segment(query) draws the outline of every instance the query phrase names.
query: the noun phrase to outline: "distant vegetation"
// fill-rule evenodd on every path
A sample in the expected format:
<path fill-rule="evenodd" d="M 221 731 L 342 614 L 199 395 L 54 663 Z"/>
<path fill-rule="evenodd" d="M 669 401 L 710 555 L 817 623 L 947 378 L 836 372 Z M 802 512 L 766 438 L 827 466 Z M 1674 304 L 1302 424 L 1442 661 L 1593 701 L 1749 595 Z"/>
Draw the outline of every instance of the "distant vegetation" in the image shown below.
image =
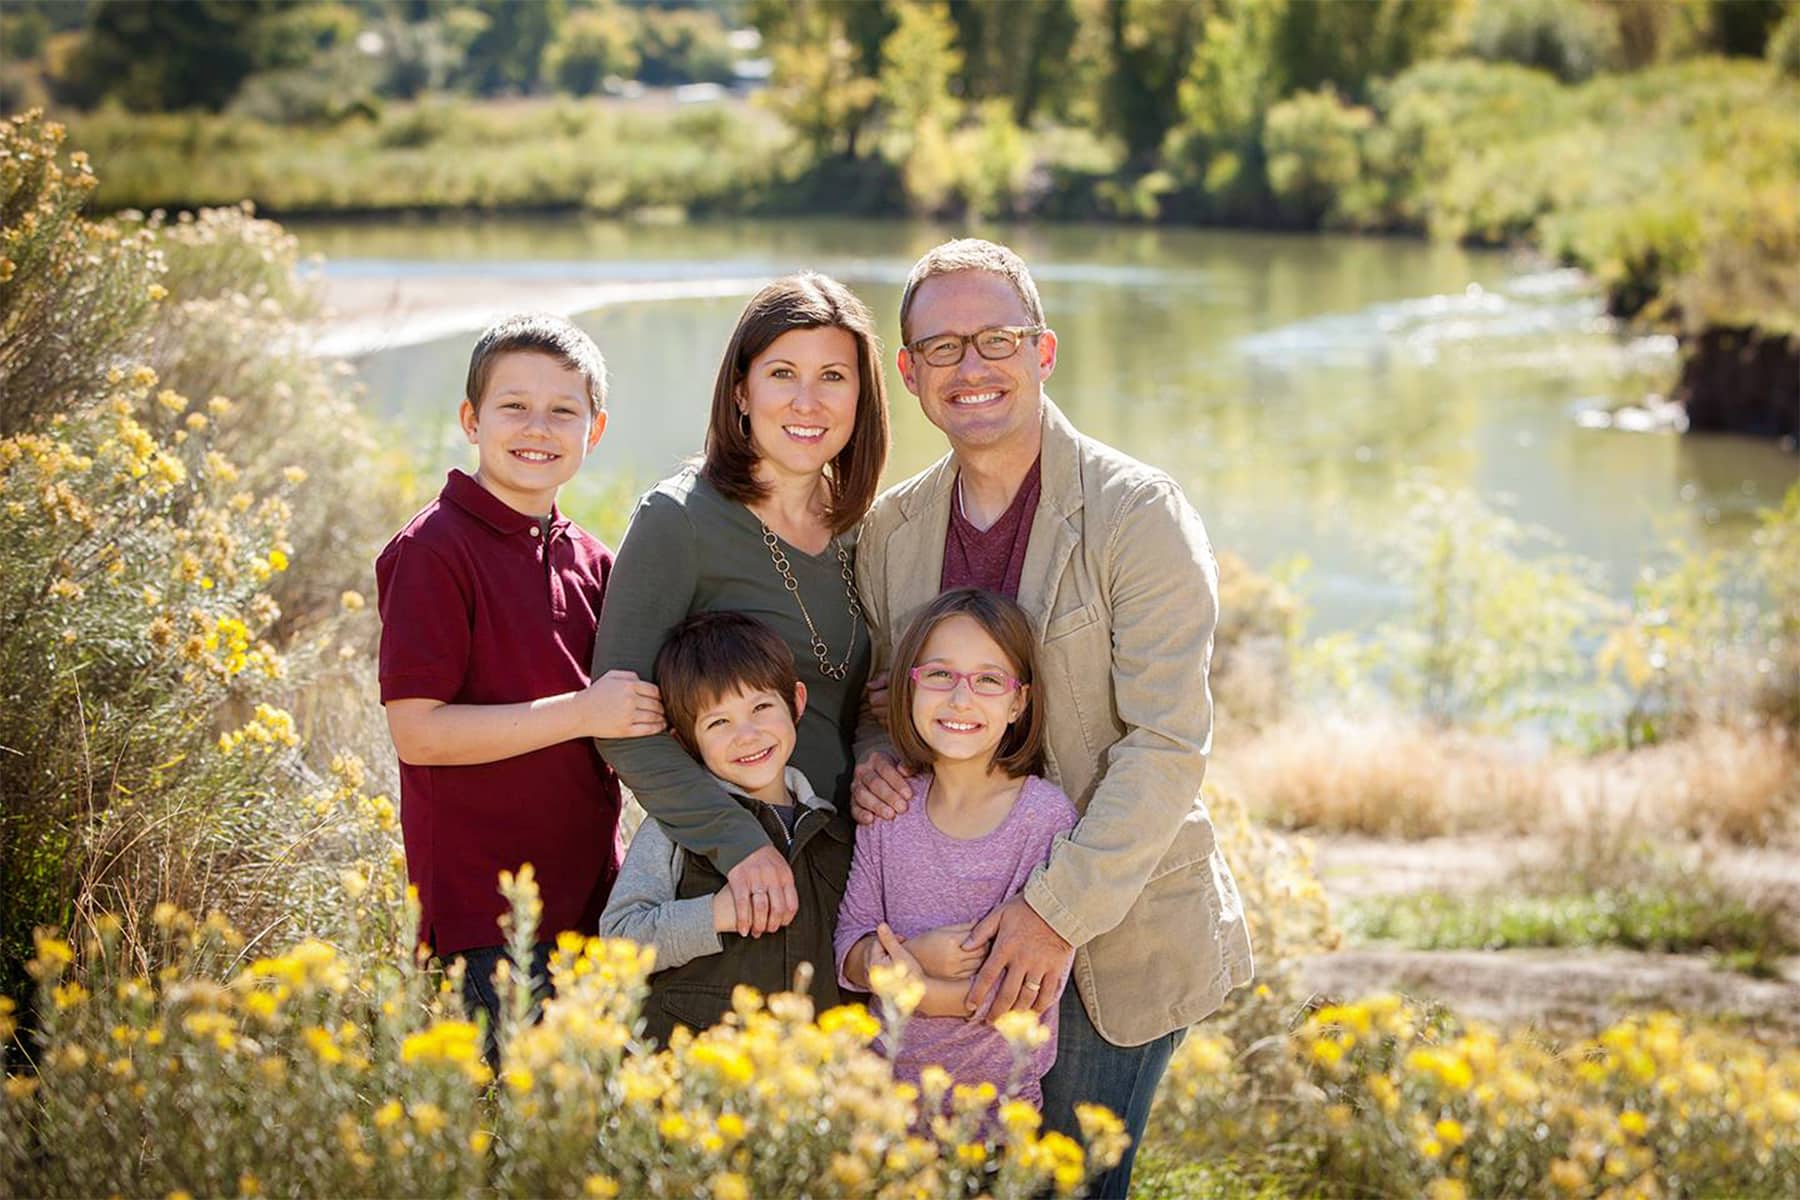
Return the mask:
<path fill-rule="evenodd" d="M 1800 349 L 1800 3 L 1795 0 L 1375 0 L 1358 4 L 1291 0 L 959 0 L 757 0 L 629 5 L 612 0 L 175 4 L 127 0 L 18 0 L 0 18 L 10 52 L 0 72 L 0 109 L 80 110 L 74 139 L 105 162 L 101 207 L 188 207 L 250 199 L 277 213 L 506 208 L 843 213 L 1166 221 L 1271 227 L 1414 231 L 1486 243 L 1528 242 L 1597 276 L 1615 313 L 1681 330 L 1687 338 L 1695 423 L 1794 435 Z M 649 88 L 695 84 L 704 107 L 634 99 Z M 720 84 L 755 99 L 721 101 Z M 1770 393 L 1746 412 L 1736 398 Z"/>

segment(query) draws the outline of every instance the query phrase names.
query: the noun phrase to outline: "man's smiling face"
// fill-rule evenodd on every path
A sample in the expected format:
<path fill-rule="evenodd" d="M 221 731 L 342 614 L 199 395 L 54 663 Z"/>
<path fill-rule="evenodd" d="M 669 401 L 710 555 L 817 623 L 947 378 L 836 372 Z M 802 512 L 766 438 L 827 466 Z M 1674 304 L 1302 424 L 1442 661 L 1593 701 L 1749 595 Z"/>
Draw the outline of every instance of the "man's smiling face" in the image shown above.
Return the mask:
<path fill-rule="evenodd" d="M 933 366 L 903 347 L 898 362 L 905 385 L 919 399 L 924 416 L 945 433 L 955 449 L 1000 447 L 1034 438 L 1042 417 L 1043 381 L 1051 375 L 1056 362 L 1056 340 L 1053 331 L 1022 340 L 1013 356 L 998 360 L 984 359 L 969 345 L 960 363 L 945 367 Z M 935 276 L 921 284 L 914 295 L 906 335 L 911 342 L 943 334 L 969 335 L 996 327 L 1033 325 L 1024 302 L 1005 277 L 988 271 L 970 270 Z"/>

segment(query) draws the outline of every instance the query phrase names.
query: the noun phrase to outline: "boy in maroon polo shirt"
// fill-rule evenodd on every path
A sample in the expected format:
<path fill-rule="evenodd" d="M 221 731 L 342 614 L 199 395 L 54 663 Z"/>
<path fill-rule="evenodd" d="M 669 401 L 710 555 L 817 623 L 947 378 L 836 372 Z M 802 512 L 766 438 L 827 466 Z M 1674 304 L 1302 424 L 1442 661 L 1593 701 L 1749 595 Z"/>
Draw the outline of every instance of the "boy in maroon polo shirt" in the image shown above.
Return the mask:
<path fill-rule="evenodd" d="M 590 739 L 660 733 L 664 721 L 657 688 L 621 670 L 590 681 L 597 622 L 613 556 L 602 543 L 558 513 L 554 500 L 606 428 L 604 361 L 591 338 L 560 317 L 530 315 L 507 319 L 484 332 L 472 353 L 459 422 L 479 457 L 474 477 L 453 469 L 440 495 L 393 538 L 375 564 L 381 617 L 380 691 L 401 765 L 401 819 L 409 875 L 422 905 L 419 938 L 443 958 L 463 958 L 468 1011 L 499 1015 L 491 974 L 503 951 L 497 874 L 533 863 L 543 903 L 534 980 L 545 978 L 549 945 L 560 930 L 595 931 L 619 865 L 617 781 Z"/>

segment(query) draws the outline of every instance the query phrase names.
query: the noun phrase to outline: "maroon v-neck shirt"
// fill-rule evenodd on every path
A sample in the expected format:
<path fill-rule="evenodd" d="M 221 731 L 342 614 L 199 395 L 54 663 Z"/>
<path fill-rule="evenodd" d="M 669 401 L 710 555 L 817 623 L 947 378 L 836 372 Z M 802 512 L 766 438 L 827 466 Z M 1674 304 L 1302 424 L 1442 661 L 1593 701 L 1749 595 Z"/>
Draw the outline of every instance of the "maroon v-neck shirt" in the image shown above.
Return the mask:
<path fill-rule="evenodd" d="M 953 491 L 950 520 L 947 528 L 940 590 L 969 586 L 989 589 L 1016 600 L 1029 541 L 1031 527 L 1041 492 L 1041 457 L 1033 463 L 1006 511 L 987 530 L 979 530 L 965 518 Z"/>

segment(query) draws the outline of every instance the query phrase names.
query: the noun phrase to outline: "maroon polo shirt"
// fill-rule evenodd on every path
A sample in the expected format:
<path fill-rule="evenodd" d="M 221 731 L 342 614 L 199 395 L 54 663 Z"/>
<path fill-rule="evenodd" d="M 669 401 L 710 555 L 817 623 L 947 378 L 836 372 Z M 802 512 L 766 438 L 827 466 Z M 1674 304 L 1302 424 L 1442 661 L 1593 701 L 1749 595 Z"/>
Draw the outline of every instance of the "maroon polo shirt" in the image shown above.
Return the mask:
<path fill-rule="evenodd" d="M 964 517 L 955 491 L 952 496 L 951 517 L 947 528 L 940 591 L 963 586 L 983 588 L 1017 599 L 1032 523 L 1041 493 L 1041 458 L 1034 462 L 1004 514 L 986 530 L 979 530 Z"/>
<path fill-rule="evenodd" d="M 574 691 L 588 685 L 599 615 L 613 557 L 605 545 L 553 510 L 545 534 L 538 519 L 510 508 L 464 472 L 452 470 L 441 494 L 389 542 L 375 564 L 381 617 L 380 684 L 382 702 L 422 697 L 461 705 L 503 705 Z M 544 906 L 538 936 L 549 941 L 562 930 L 594 931 L 618 870 L 620 795 L 616 778 L 587 737 L 486 764 L 400 767 L 402 829 L 409 874 L 422 904 L 420 939 L 444 955 L 505 942 L 496 920 L 507 907 L 497 891 L 497 873 L 532 863 Z"/>

